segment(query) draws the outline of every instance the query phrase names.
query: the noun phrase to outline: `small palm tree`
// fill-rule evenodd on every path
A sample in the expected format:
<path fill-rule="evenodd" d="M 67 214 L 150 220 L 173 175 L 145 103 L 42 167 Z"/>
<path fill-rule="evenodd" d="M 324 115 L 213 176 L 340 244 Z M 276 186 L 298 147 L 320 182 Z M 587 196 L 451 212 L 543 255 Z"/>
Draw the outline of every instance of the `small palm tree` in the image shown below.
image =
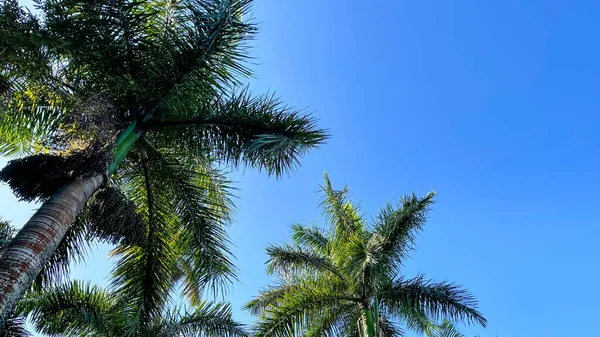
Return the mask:
<path fill-rule="evenodd" d="M 410 329 L 423 333 L 431 326 L 431 321 L 445 318 L 486 326 L 486 320 L 476 309 L 477 303 L 467 290 L 455 284 L 428 280 L 422 275 L 410 278 L 400 275 L 401 265 L 413 248 L 416 235 L 422 230 L 435 193 L 430 193 L 422 198 L 412 195 L 403 198 L 398 205 L 387 204 L 381 211 L 370 227 L 361 216 L 358 206 L 347 199 L 348 188 L 338 191 L 332 189 L 329 179 L 325 173 L 324 199 L 321 205 L 330 227 L 325 229 L 314 226 L 293 225 L 292 245 L 271 246 L 266 249 L 270 258 L 267 263 L 268 273 L 278 276 L 277 283 L 260 292 L 258 296 L 246 305 L 247 310 L 259 317 L 255 332 L 256 336 L 270 336 L 277 337 L 301 335 L 306 336 L 402 336 L 400 322 Z"/>
<path fill-rule="evenodd" d="M 137 313 L 138 307 L 118 295 L 96 286 L 81 282 L 75 281 L 54 286 L 41 293 L 31 294 L 22 301 L 19 306 L 20 311 L 29 316 L 35 329 L 39 333 L 55 336 L 81 336 L 108 337 L 112 336 L 159 337 L 193 336 L 244 337 L 248 336 L 243 326 L 233 320 L 231 308 L 228 304 L 220 303 L 201 302 L 191 309 L 184 310 L 166 309 L 160 315 L 138 325 L 132 325 L 132 321 L 137 322 Z"/>
<path fill-rule="evenodd" d="M 237 89 L 241 80 L 251 74 L 244 64 L 248 56 L 245 42 L 254 35 L 257 27 L 246 19 L 251 0 L 110 0 L 106 1 L 54 0 L 37 1 L 41 17 L 37 17 L 19 7 L 17 0 L 7 0 L 0 6 L 0 154 L 37 154 L 11 164 L 1 174 L 2 180 L 9 183 L 18 197 L 45 202 L 0 255 L 0 330 L 16 304 L 40 272 L 50 263 L 67 255 L 54 253 L 78 245 L 63 244 L 65 238 L 82 239 L 75 233 L 86 226 L 72 223 L 98 189 L 109 184 L 134 205 L 143 220 L 127 215 L 129 228 L 140 222 L 139 231 L 146 240 L 117 251 L 140 268 L 144 260 L 172 261 L 140 247 L 153 247 L 164 253 L 172 238 L 177 236 L 181 268 L 202 276 L 216 259 L 223 268 L 213 269 L 210 273 L 227 272 L 228 261 L 223 258 L 222 222 L 225 203 L 221 193 L 224 180 L 217 167 L 252 166 L 277 176 L 294 168 L 303 154 L 321 144 L 327 137 L 310 116 L 288 108 L 272 95 L 254 96 L 246 90 Z M 107 231 L 105 222 L 92 228 L 109 237 L 125 232 L 118 225 Z M 154 275 L 173 274 L 173 265 L 156 270 Z M 166 288 L 157 287 L 166 297 Z"/>

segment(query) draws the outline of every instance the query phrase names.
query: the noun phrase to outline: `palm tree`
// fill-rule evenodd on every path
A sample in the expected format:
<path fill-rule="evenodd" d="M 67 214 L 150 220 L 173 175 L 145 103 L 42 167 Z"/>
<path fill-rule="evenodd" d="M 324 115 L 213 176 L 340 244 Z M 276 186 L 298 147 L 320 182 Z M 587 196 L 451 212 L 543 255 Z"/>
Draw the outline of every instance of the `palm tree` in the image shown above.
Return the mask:
<path fill-rule="evenodd" d="M 193 336 L 244 337 L 249 336 L 242 325 L 233 320 L 230 305 L 223 303 L 212 303 L 204 301 L 188 310 L 165 309 L 161 314 L 139 325 L 132 325 L 131 322 L 138 322 L 137 312 L 139 308 L 118 295 L 97 286 L 92 286 L 88 283 L 74 281 L 51 287 L 41 293 L 33 294 L 25 298 L 19 305 L 21 311 L 29 315 L 35 329 L 39 333 L 55 336 L 83 336 L 108 337 L 112 336 L 159 337 Z"/>
<path fill-rule="evenodd" d="M 35 154 L 10 164 L 0 175 L 22 199 L 45 201 L 0 256 L 0 329 L 18 301 L 44 267 L 56 275 L 65 269 L 48 268 L 52 258 L 65 262 L 67 253 L 54 258 L 56 250 L 77 251 L 77 245 L 61 243 L 66 236 L 81 241 L 71 225 L 88 201 L 100 187 L 112 184 L 114 191 L 106 193 L 132 202 L 142 218 L 140 232 L 146 232 L 148 240 L 117 251 L 134 263 L 162 258 L 149 249 L 140 254 L 140 248 L 166 246 L 164 237 L 180 235 L 178 248 L 188 271 L 200 276 L 215 265 L 211 260 L 222 261 L 212 273 L 229 274 L 230 265 L 224 255 L 221 225 L 227 204 L 220 167 L 252 166 L 277 176 L 294 168 L 302 155 L 328 138 L 310 116 L 287 107 L 272 95 L 254 96 L 247 90 L 236 89 L 242 79 L 252 74 L 242 63 L 247 57 L 246 42 L 255 32 L 257 27 L 246 19 L 251 0 L 112 0 L 106 1 L 54 0 L 38 1 L 41 19 L 19 7 L 16 0 L 7 0 L 0 7 L 0 130 L 0 154 Z M 91 228 L 105 237 L 122 237 L 122 227 L 141 223 L 131 214 L 107 230 L 105 222 Z M 100 198 L 100 204 L 118 205 L 123 203 Z M 173 267 L 165 268 L 161 271 L 172 273 Z"/>
<path fill-rule="evenodd" d="M 270 258 L 267 263 L 267 273 L 278 276 L 276 283 L 260 292 L 258 296 L 246 305 L 246 309 L 260 318 L 255 330 L 256 336 L 383 336 L 390 337 L 402 335 L 401 322 L 409 329 L 425 332 L 431 321 L 445 318 L 486 326 L 486 320 L 476 309 L 477 303 L 467 290 L 453 283 L 431 281 L 420 275 L 409 279 L 400 275 L 401 265 L 413 248 L 416 236 L 423 228 L 428 210 L 432 204 L 435 193 L 430 193 L 421 198 L 412 195 L 402 198 L 398 205 L 386 204 L 370 227 L 361 215 L 359 207 L 348 200 L 348 189 L 333 190 L 325 173 L 324 199 L 321 205 L 330 228 L 326 229 L 315 226 L 293 225 L 292 245 L 271 246 L 266 249 Z"/>

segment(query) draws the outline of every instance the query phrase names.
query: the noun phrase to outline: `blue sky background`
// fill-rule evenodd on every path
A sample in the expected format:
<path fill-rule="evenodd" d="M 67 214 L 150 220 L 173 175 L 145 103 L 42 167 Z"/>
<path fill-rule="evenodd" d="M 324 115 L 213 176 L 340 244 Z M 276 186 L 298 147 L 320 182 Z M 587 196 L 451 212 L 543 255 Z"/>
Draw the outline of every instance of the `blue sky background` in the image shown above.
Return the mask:
<path fill-rule="evenodd" d="M 432 1 L 379 1 L 257 0 L 254 15 L 262 27 L 254 46 L 256 78 L 250 82 L 255 93 L 274 91 L 291 105 L 315 111 L 323 127 L 329 127 L 334 138 L 320 150 L 309 154 L 296 174 L 276 181 L 250 170 L 233 175 L 239 189 L 237 220 L 230 230 L 242 282 L 235 285 L 229 297 L 237 309 L 268 283 L 264 268 L 266 244 L 287 240 L 292 222 L 320 221 L 317 190 L 326 169 L 335 187 L 349 184 L 353 197 L 362 202 L 364 212 L 374 216 L 381 205 L 413 190 L 421 195 L 435 189 L 439 194 L 429 222 L 417 242 L 418 247 L 403 270 L 407 276 L 422 272 L 435 279 L 457 281 L 471 290 L 480 299 L 481 309 L 489 321 L 489 328 L 463 328 L 467 336 L 560 336 L 595 335 L 600 329 L 598 280 L 599 238 L 599 132 L 600 48 L 598 44 L 600 1 Z M 110 269 L 105 246 L 87 260 L 87 267 L 76 267 L 73 276 L 103 283 Z M 1 215 L 20 226 L 31 213 L 32 205 L 18 205 L 5 185 L 0 187 Z M 236 316 L 249 323 L 252 318 L 241 311 Z"/>

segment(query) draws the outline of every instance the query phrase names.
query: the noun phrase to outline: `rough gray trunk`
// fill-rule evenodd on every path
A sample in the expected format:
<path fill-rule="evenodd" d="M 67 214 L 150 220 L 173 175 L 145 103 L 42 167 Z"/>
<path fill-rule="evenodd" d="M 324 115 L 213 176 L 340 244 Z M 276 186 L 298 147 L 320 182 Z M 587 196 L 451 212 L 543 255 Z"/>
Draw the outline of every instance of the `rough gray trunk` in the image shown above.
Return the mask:
<path fill-rule="evenodd" d="M 32 283 L 61 241 L 77 215 L 91 196 L 101 185 L 104 177 L 97 175 L 76 180 L 65 186 L 42 205 L 24 226 L 0 256 L 0 331 L 2 331 L 6 319 L 10 317 L 18 301 L 30 287 Z"/>

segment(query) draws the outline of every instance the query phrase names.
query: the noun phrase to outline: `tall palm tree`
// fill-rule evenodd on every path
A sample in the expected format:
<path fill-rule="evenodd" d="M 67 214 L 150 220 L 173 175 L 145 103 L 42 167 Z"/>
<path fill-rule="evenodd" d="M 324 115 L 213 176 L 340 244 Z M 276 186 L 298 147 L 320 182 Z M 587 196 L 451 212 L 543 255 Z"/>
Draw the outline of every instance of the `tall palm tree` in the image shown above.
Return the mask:
<path fill-rule="evenodd" d="M 467 290 L 453 283 L 431 281 L 420 275 L 409 279 L 400 274 L 402 264 L 414 246 L 415 237 L 423 228 L 428 210 L 432 204 L 435 193 L 430 193 L 420 199 L 415 194 L 402 198 L 397 205 L 387 204 L 370 225 L 361 217 L 359 207 L 348 200 L 348 189 L 333 190 L 325 173 L 324 199 L 321 205 L 330 228 L 293 224 L 292 245 L 271 246 L 266 249 L 270 258 L 267 263 L 267 273 L 278 276 L 276 283 L 260 292 L 258 296 L 246 305 L 247 310 L 259 317 L 255 332 L 256 336 L 383 336 L 390 337 L 402 335 L 401 322 L 409 329 L 424 333 L 431 321 L 445 318 L 486 326 L 486 320 L 476 309 L 477 303 Z"/>
<path fill-rule="evenodd" d="M 212 263 L 202 263 L 206 259 L 221 260 L 226 267 L 219 225 L 223 215 L 222 178 L 216 167 L 250 165 L 277 176 L 294 168 L 300 157 L 323 142 L 327 137 L 310 116 L 287 107 L 272 95 L 252 96 L 248 90 L 235 89 L 243 78 L 251 74 L 242 62 L 248 57 L 246 41 L 254 35 L 257 27 L 246 19 L 251 0 L 111 0 L 105 1 L 55 0 L 37 1 L 41 17 L 37 17 L 19 7 L 16 0 L 7 0 L 0 7 L 0 154 L 35 154 L 11 164 L 0 175 L 21 198 L 45 202 L 0 255 L 0 328 L 19 300 L 67 237 L 77 215 L 99 188 L 112 182 L 116 191 L 134 203 L 143 216 L 142 230 L 150 234 L 145 246 L 164 246 L 163 232 L 183 227 L 179 243 L 191 271 L 201 275 Z M 136 263 L 162 258 L 147 250 L 142 257 L 137 244 L 119 252 Z M 136 216 L 129 216 L 126 225 L 137 224 Z M 123 232 L 116 225 L 107 235 Z M 102 233 L 107 228 L 95 226 L 96 232 Z"/>

